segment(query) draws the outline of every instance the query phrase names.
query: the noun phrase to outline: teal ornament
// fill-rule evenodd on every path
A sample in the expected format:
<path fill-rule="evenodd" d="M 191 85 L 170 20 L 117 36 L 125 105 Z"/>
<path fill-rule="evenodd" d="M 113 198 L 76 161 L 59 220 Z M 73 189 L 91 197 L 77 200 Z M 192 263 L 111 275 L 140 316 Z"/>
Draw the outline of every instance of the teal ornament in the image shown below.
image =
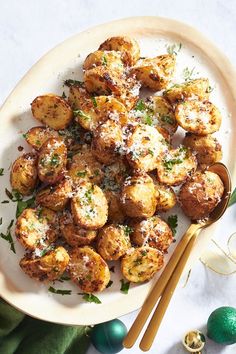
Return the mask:
<path fill-rule="evenodd" d="M 207 325 L 207 334 L 209 338 L 218 343 L 225 345 L 236 344 L 236 308 L 224 306 L 219 308 L 212 312 L 208 320 Z"/>
<path fill-rule="evenodd" d="M 127 333 L 127 329 L 123 322 L 117 319 L 115 319 L 110 321 L 96 325 L 94 327 L 91 334 L 91 341 L 94 346 L 100 353 L 105 354 L 114 354 L 120 352 L 123 348 L 123 340 Z"/>

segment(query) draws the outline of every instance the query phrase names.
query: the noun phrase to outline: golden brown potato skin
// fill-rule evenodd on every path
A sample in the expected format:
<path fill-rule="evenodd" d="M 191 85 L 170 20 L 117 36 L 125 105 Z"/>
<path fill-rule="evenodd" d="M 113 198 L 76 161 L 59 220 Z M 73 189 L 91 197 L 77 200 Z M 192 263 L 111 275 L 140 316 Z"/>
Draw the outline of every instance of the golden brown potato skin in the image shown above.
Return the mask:
<path fill-rule="evenodd" d="M 81 246 L 88 245 L 95 239 L 97 235 L 97 231 L 95 230 L 88 230 L 81 228 L 74 224 L 71 214 L 67 211 L 66 210 L 60 218 L 60 229 L 63 236 L 66 241 L 70 246 L 75 247 Z"/>
<path fill-rule="evenodd" d="M 158 250 L 154 248 L 147 246 L 141 246 L 143 247 L 134 248 L 129 250 L 126 255 L 122 258 L 121 263 L 121 270 L 124 277 L 128 280 L 135 283 L 142 282 L 146 281 L 152 278 L 157 271 L 163 266 L 164 262 L 164 258 L 162 253 Z"/>
<path fill-rule="evenodd" d="M 47 140 L 50 138 L 58 138 L 59 136 L 58 132 L 48 127 L 47 128 L 45 127 L 39 126 L 37 127 L 33 127 L 27 131 L 28 132 L 24 135 L 27 142 L 30 145 L 36 150 L 38 151 L 46 141 Z"/>
<path fill-rule="evenodd" d="M 139 58 L 140 56 L 140 49 L 138 44 L 136 40 L 133 39 L 126 36 L 113 36 L 115 37 L 111 37 L 106 40 L 100 45 L 99 50 L 118 51 L 122 53 L 123 61 L 127 66 L 131 66 L 135 64 Z"/>
<path fill-rule="evenodd" d="M 43 144 L 39 152 L 38 163 L 38 175 L 40 180 L 49 184 L 54 184 L 60 181 L 64 177 L 67 160 L 67 148 L 65 144 L 62 139 L 50 138 Z"/>
<path fill-rule="evenodd" d="M 23 257 L 20 262 L 20 266 L 25 273 L 35 280 L 42 282 L 48 282 L 53 281 L 59 278 L 64 272 L 69 262 L 69 256 L 67 252 L 64 248 L 60 246 L 55 249 L 56 250 L 49 251 L 46 255 L 41 257 L 31 258 L 28 256 Z"/>
<path fill-rule="evenodd" d="M 107 67 L 112 70 L 121 73 L 124 71 L 124 66 L 121 53 L 114 51 L 105 51 L 97 50 L 87 56 L 84 62 L 83 67 L 84 70 L 88 70 L 98 66 L 102 66 Z"/>
<path fill-rule="evenodd" d="M 17 158 L 14 162 L 12 166 L 10 176 L 10 180 L 12 188 L 13 189 L 17 191 L 21 194 L 25 196 L 32 194 L 33 191 L 36 186 L 37 182 L 37 163 L 38 159 L 36 154 L 32 153 L 27 153 Z"/>
<path fill-rule="evenodd" d="M 76 192 L 76 196 L 72 198 L 71 207 L 73 218 L 76 224 L 81 227 L 90 230 L 95 230 L 100 228 L 105 225 L 107 221 L 108 213 L 108 204 L 105 196 L 103 192 L 99 187 L 88 182 L 82 182 L 78 186 Z"/>
<path fill-rule="evenodd" d="M 169 247 L 173 241 L 173 235 L 172 231 L 166 222 L 157 216 L 152 217 L 141 221 L 135 222 L 137 223 L 132 224 L 133 230 L 131 237 L 132 242 L 139 246 L 149 246 L 157 249 L 165 253 L 166 253 Z"/>
<path fill-rule="evenodd" d="M 221 161 L 222 157 L 222 148 L 220 144 L 216 138 L 211 135 L 199 136 L 195 134 L 188 133 L 187 132 L 183 141 L 183 145 L 189 148 L 193 151 L 196 152 L 196 156 L 200 167 L 204 169 L 205 167 L 210 165 L 216 162 Z"/>
<path fill-rule="evenodd" d="M 125 226 L 112 224 L 104 226 L 99 232 L 97 243 L 97 248 L 98 252 L 104 260 L 112 261 L 110 260 L 117 260 L 124 255 L 131 246 L 128 230 Z"/>
<path fill-rule="evenodd" d="M 16 226 L 15 233 L 17 239 L 22 245 L 24 247 L 29 250 L 43 249 L 48 246 L 57 239 L 57 231 L 55 227 L 57 221 L 56 218 L 56 213 L 53 211 L 45 208 L 41 209 L 26 208 L 18 218 L 16 222 Z"/>
<path fill-rule="evenodd" d="M 175 117 L 173 108 L 168 101 L 164 98 L 160 96 L 155 96 L 152 98 L 153 102 L 154 116 L 157 120 L 157 125 L 155 125 L 158 130 L 158 126 L 162 128 L 168 132 L 171 136 L 176 132 L 178 125 L 178 124 Z"/>
<path fill-rule="evenodd" d="M 31 108 L 33 116 L 42 123 L 56 130 L 64 129 L 68 126 L 71 121 L 73 117 L 73 112 L 71 108 L 67 102 L 62 97 L 52 94 L 49 94 L 36 97 L 31 104 Z"/>
<path fill-rule="evenodd" d="M 101 256 L 97 253 L 90 247 L 86 246 L 78 248 L 74 248 L 70 253 L 69 273 L 70 273 L 72 281 L 76 283 L 80 287 L 83 292 L 89 293 L 98 292 L 104 290 L 110 279 L 110 274 L 108 266 Z"/>
<path fill-rule="evenodd" d="M 174 104 L 179 101 L 196 99 L 203 100 L 208 100 L 210 91 L 209 88 L 209 80 L 205 78 L 198 78 L 200 79 L 195 79 L 182 84 L 176 84 L 174 85 L 170 88 L 165 91 L 164 91 L 163 95 L 170 103 Z"/>
<path fill-rule="evenodd" d="M 55 211 L 60 211 L 64 209 L 69 200 L 69 196 L 72 191 L 71 181 L 68 179 L 63 179 L 59 184 L 45 188 L 39 191 L 36 195 L 36 200 L 35 198 L 36 204 L 37 204 Z"/>
<path fill-rule="evenodd" d="M 219 130 L 221 123 L 222 118 L 220 112 L 217 107 L 208 101 L 203 101 L 205 102 L 193 100 L 191 101 L 187 101 L 180 103 L 176 107 L 175 112 L 175 116 L 178 123 L 182 128 L 197 135 L 205 135 L 213 133 Z"/>
<path fill-rule="evenodd" d="M 169 186 L 156 182 L 155 184 L 156 196 L 157 200 L 157 204 L 156 211 L 159 212 L 164 212 L 174 207 L 177 201 L 177 199 L 174 190 Z"/>
<path fill-rule="evenodd" d="M 108 202 L 108 220 L 109 222 L 118 223 L 123 223 L 125 219 L 125 215 L 122 209 L 121 203 L 120 200 L 120 194 L 119 192 L 111 191 L 108 190 L 104 192 L 107 200 Z"/>
<path fill-rule="evenodd" d="M 175 71 L 176 58 L 175 55 L 166 54 L 164 55 L 158 56 L 154 58 L 148 58 L 142 59 L 132 68 L 132 72 L 141 83 L 143 87 L 144 86 L 156 91 L 162 90 L 162 89 L 166 88 Z"/>
<path fill-rule="evenodd" d="M 142 174 L 137 174 L 133 176 L 126 179 L 124 185 L 122 189 L 121 198 L 122 207 L 127 216 L 132 217 L 140 217 L 138 218 L 147 217 L 151 217 L 155 213 L 157 201 L 156 200 L 156 196 L 155 187 L 151 177 L 144 173 Z"/>
<path fill-rule="evenodd" d="M 224 190 L 224 186 L 219 176 L 215 173 L 208 171 L 203 172 L 198 172 L 188 181 L 183 185 L 180 191 L 179 196 L 179 200 L 182 208 L 185 214 L 193 220 L 198 220 L 203 219 L 209 216 L 209 215 L 221 200 Z"/>

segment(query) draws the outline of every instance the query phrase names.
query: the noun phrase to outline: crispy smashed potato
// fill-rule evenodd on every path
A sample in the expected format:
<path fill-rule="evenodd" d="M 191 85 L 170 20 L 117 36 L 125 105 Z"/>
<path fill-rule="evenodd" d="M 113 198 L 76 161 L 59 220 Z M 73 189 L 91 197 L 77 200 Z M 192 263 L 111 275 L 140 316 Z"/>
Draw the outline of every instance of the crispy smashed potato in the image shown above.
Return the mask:
<path fill-rule="evenodd" d="M 177 121 L 180 126 L 184 129 L 197 135 L 205 135 L 213 133 L 219 130 L 221 123 L 222 118 L 220 112 L 217 107 L 208 101 L 203 101 L 205 102 L 193 100 L 191 101 L 187 101 L 180 103 L 176 106 L 175 115 Z"/>
<path fill-rule="evenodd" d="M 20 266 L 24 272 L 32 278 L 38 281 L 43 282 L 48 282 L 56 280 L 64 273 L 69 262 L 69 256 L 67 252 L 64 248 L 60 246 L 55 249 L 50 251 L 45 255 L 40 257 L 32 258 L 26 255 L 20 262 Z"/>
<path fill-rule="evenodd" d="M 81 289 L 83 291 L 87 293 L 99 292 L 105 289 L 110 279 L 110 274 L 108 266 L 101 256 L 97 253 L 90 247 L 86 246 L 79 248 L 74 248 L 70 253 L 69 273 L 70 273 L 73 282 L 75 282 Z"/>
<path fill-rule="evenodd" d="M 132 177 L 128 177 L 125 181 L 122 189 L 121 198 L 122 207 L 126 215 L 130 217 L 151 217 L 155 213 L 157 202 L 156 197 L 155 186 L 151 177 L 144 173 L 139 175 L 138 173 Z"/>
<path fill-rule="evenodd" d="M 113 50 L 109 51 L 105 51 L 97 50 L 87 56 L 84 62 L 83 67 L 84 70 L 88 70 L 98 66 L 103 66 L 115 71 L 121 73 L 124 71 L 124 64 L 122 60 L 122 54 L 119 52 Z"/>
<path fill-rule="evenodd" d="M 186 180 L 197 168 L 197 162 L 196 157 L 192 154 L 191 150 L 182 146 L 182 147 L 168 151 L 161 161 L 159 161 L 157 168 L 157 172 L 158 178 L 160 182 L 171 186 L 175 186 L 180 184 Z"/>
<path fill-rule="evenodd" d="M 77 186 L 76 195 L 72 198 L 71 205 L 72 213 L 75 223 L 79 226 L 83 228 L 91 230 L 95 230 L 100 228 L 105 225 L 108 215 L 108 204 L 105 196 L 103 192 L 99 187 L 88 182 L 81 182 L 81 184 Z"/>
<path fill-rule="evenodd" d="M 38 151 L 46 141 L 50 138 L 58 138 L 59 136 L 58 132 L 48 127 L 47 128 L 45 127 L 40 126 L 38 127 L 32 127 L 32 128 L 28 130 L 26 134 L 24 134 L 26 140 L 28 144 L 32 146 L 34 149 Z"/>
<path fill-rule="evenodd" d="M 52 94 L 49 94 L 36 97 L 31 104 L 31 108 L 33 116 L 42 123 L 56 130 L 65 129 L 69 124 L 72 120 L 73 116 L 73 112 L 71 108 L 67 102 L 62 97 Z"/>
<path fill-rule="evenodd" d="M 164 263 L 164 258 L 162 252 L 154 248 L 147 246 L 141 246 L 143 247 L 134 248 L 130 249 L 122 259 L 121 262 L 121 270 L 124 277 L 129 281 L 137 283 L 146 281 L 152 278 L 157 271 L 161 269 Z"/>
<path fill-rule="evenodd" d="M 10 180 L 12 188 L 13 189 L 17 191 L 21 194 L 25 196 L 32 194 L 32 193 L 36 186 L 37 182 L 37 163 L 38 159 L 36 154 L 32 153 L 28 153 L 18 157 L 14 162 L 12 166 L 10 176 Z"/>
<path fill-rule="evenodd" d="M 62 139 L 57 138 L 50 138 L 43 144 L 39 152 L 38 163 L 38 175 L 40 180 L 49 184 L 54 184 L 60 181 L 64 177 L 67 160 L 67 148 L 65 144 Z"/>
<path fill-rule="evenodd" d="M 154 58 L 148 58 L 142 59 L 132 68 L 132 72 L 141 83 L 144 86 L 156 91 L 162 90 L 162 89 L 166 88 L 175 71 L 176 58 L 175 55 L 166 54 L 164 55 L 158 56 Z"/>
<path fill-rule="evenodd" d="M 180 84 L 175 84 L 164 92 L 163 95 L 170 103 L 174 104 L 179 101 L 195 99 L 204 100 L 208 100 L 210 91 L 209 80 L 204 78 L 199 78 L 201 79 L 196 79 Z"/>
<path fill-rule="evenodd" d="M 160 96 L 154 96 L 153 99 L 153 103 L 154 107 L 153 108 L 154 112 L 154 116 L 157 120 L 157 124 L 156 125 L 162 128 L 167 131 L 170 135 L 172 135 L 176 132 L 178 125 L 178 124 L 175 117 L 173 108 L 172 107 L 168 102 L 167 100 Z"/>
<path fill-rule="evenodd" d="M 107 39 L 100 45 L 99 50 L 108 51 L 117 51 L 122 53 L 123 61 L 127 66 L 131 66 L 135 64 L 139 58 L 140 56 L 140 49 L 138 44 L 137 41 L 131 38 L 124 36 L 116 36 Z"/>
<path fill-rule="evenodd" d="M 37 249 L 41 250 L 49 246 L 53 242 L 57 239 L 58 234 L 56 228 L 55 228 L 57 221 L 56 213 L 49 209 L 43 208 L 35 209 L 29 208 L 24 210 L 17 220 L 15 233 L 18 240 L 27 250 L 33 251 Z"/>
<path fill-rule="evenodd" d="M 172 231 L 166 222 L 157 216 L 152 217 L 141 221 L 135 222 L 137 223 L 132 224 L 133 230 L 131 237 L 132 242 L 139 246 L 149 246 L 157 249 L 165 253 L 166 253 L 169 247 L 173 241 L 173 235 Z"/>
<path fill-rule="evenodd" d="M 183 185 L 180 191 L 179 196 L 179 200 L 182 208 L 185 214 L 193 220 L 198 220 L 206 218 L 214 209 L 220 201 L 223 195 L 224 189 L 223 183 L 218 175 L 214 173 L 209 171 L 203 172 L 198 172 L 189 180 Z"/>

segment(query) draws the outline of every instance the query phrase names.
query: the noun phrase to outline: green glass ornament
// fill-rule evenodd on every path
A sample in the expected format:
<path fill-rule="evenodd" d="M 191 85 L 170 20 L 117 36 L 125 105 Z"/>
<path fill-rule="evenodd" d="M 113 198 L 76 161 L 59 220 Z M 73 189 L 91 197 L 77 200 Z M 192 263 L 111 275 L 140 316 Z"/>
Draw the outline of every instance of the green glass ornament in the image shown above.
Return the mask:
<path fill-rule="evenodd" d="M 207 324 L 207 336 L 216 342 L 221 344 L 228 345 L 236 343 L 236 308 L 230 307 L 221 307 L 213 311 L 209 317 Z"/>
<path fill-rule="evenodd" d="M 123 348 L 123 343 L 122 345 L 123 340 L 127 333 L 127 329 L 123 322 L 117 319 L 96 325 L 93 329 L 91 335 L 91 341 L 94 346 L 100 353 L 105 354 L 114 354 L 120 352 Z"/>

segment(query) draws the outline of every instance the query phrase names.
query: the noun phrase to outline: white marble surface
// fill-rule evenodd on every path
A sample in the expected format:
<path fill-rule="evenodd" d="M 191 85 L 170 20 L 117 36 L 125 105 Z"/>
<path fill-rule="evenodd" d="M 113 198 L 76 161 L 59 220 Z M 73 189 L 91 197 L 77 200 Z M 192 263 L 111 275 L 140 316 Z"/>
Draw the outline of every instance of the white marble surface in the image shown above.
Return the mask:
<path fill-rule="evenodd" d="M 0 105 L 18 81 L 29 68 L 47 51 L 58 43 L 70 36 L 94 25 L 119 18 L 142 15 L 152 15 L 168 17 L 181 20 L 194 26 L 215 42 L 229 57 L 233 63 L 236 57 L 236 43 L 235 39 L 236 25 L 236 5 L 235 0 L 185 0 L 179 1 L 173 0 L 138 0 L 134 1 L 120 0 L 116 2 L 109 0 L 66 0 L 33 0 L 10 0 L 6 2 L 1 1 L 0 12 Z M 150 350 L 150 354 L 177 354 L 184 353 L 180 340 L 183 334 L 187 331 L 194 328 L 205 330 L 206 321 L 211 311 L 220 306 L 236 306 L 236 276 L 224 277 L 217 275 L 198 262 L 193 268 L 189 282 L 185 288 L 180 284 L 172 300 L 152 349 Z M 236 206 L 229 209 L 221 221 L 217 233 L 217 237 L 227 239 L 230 234 L 236 231 L 235 221 L 236 217 Z M 236 346 L 221 347 L 208 340 L 206 354 L 231 354 L 236 353 Z M 136 312 L 122 317 L 122 320 L 129 328 L 136 316 Z M 122 353 L 136 354 L 141 352 L 137 346 L 130 350 L 123 350 Z M 96 350 L 91 346 L 87 354 L 96 354 Z"/>

